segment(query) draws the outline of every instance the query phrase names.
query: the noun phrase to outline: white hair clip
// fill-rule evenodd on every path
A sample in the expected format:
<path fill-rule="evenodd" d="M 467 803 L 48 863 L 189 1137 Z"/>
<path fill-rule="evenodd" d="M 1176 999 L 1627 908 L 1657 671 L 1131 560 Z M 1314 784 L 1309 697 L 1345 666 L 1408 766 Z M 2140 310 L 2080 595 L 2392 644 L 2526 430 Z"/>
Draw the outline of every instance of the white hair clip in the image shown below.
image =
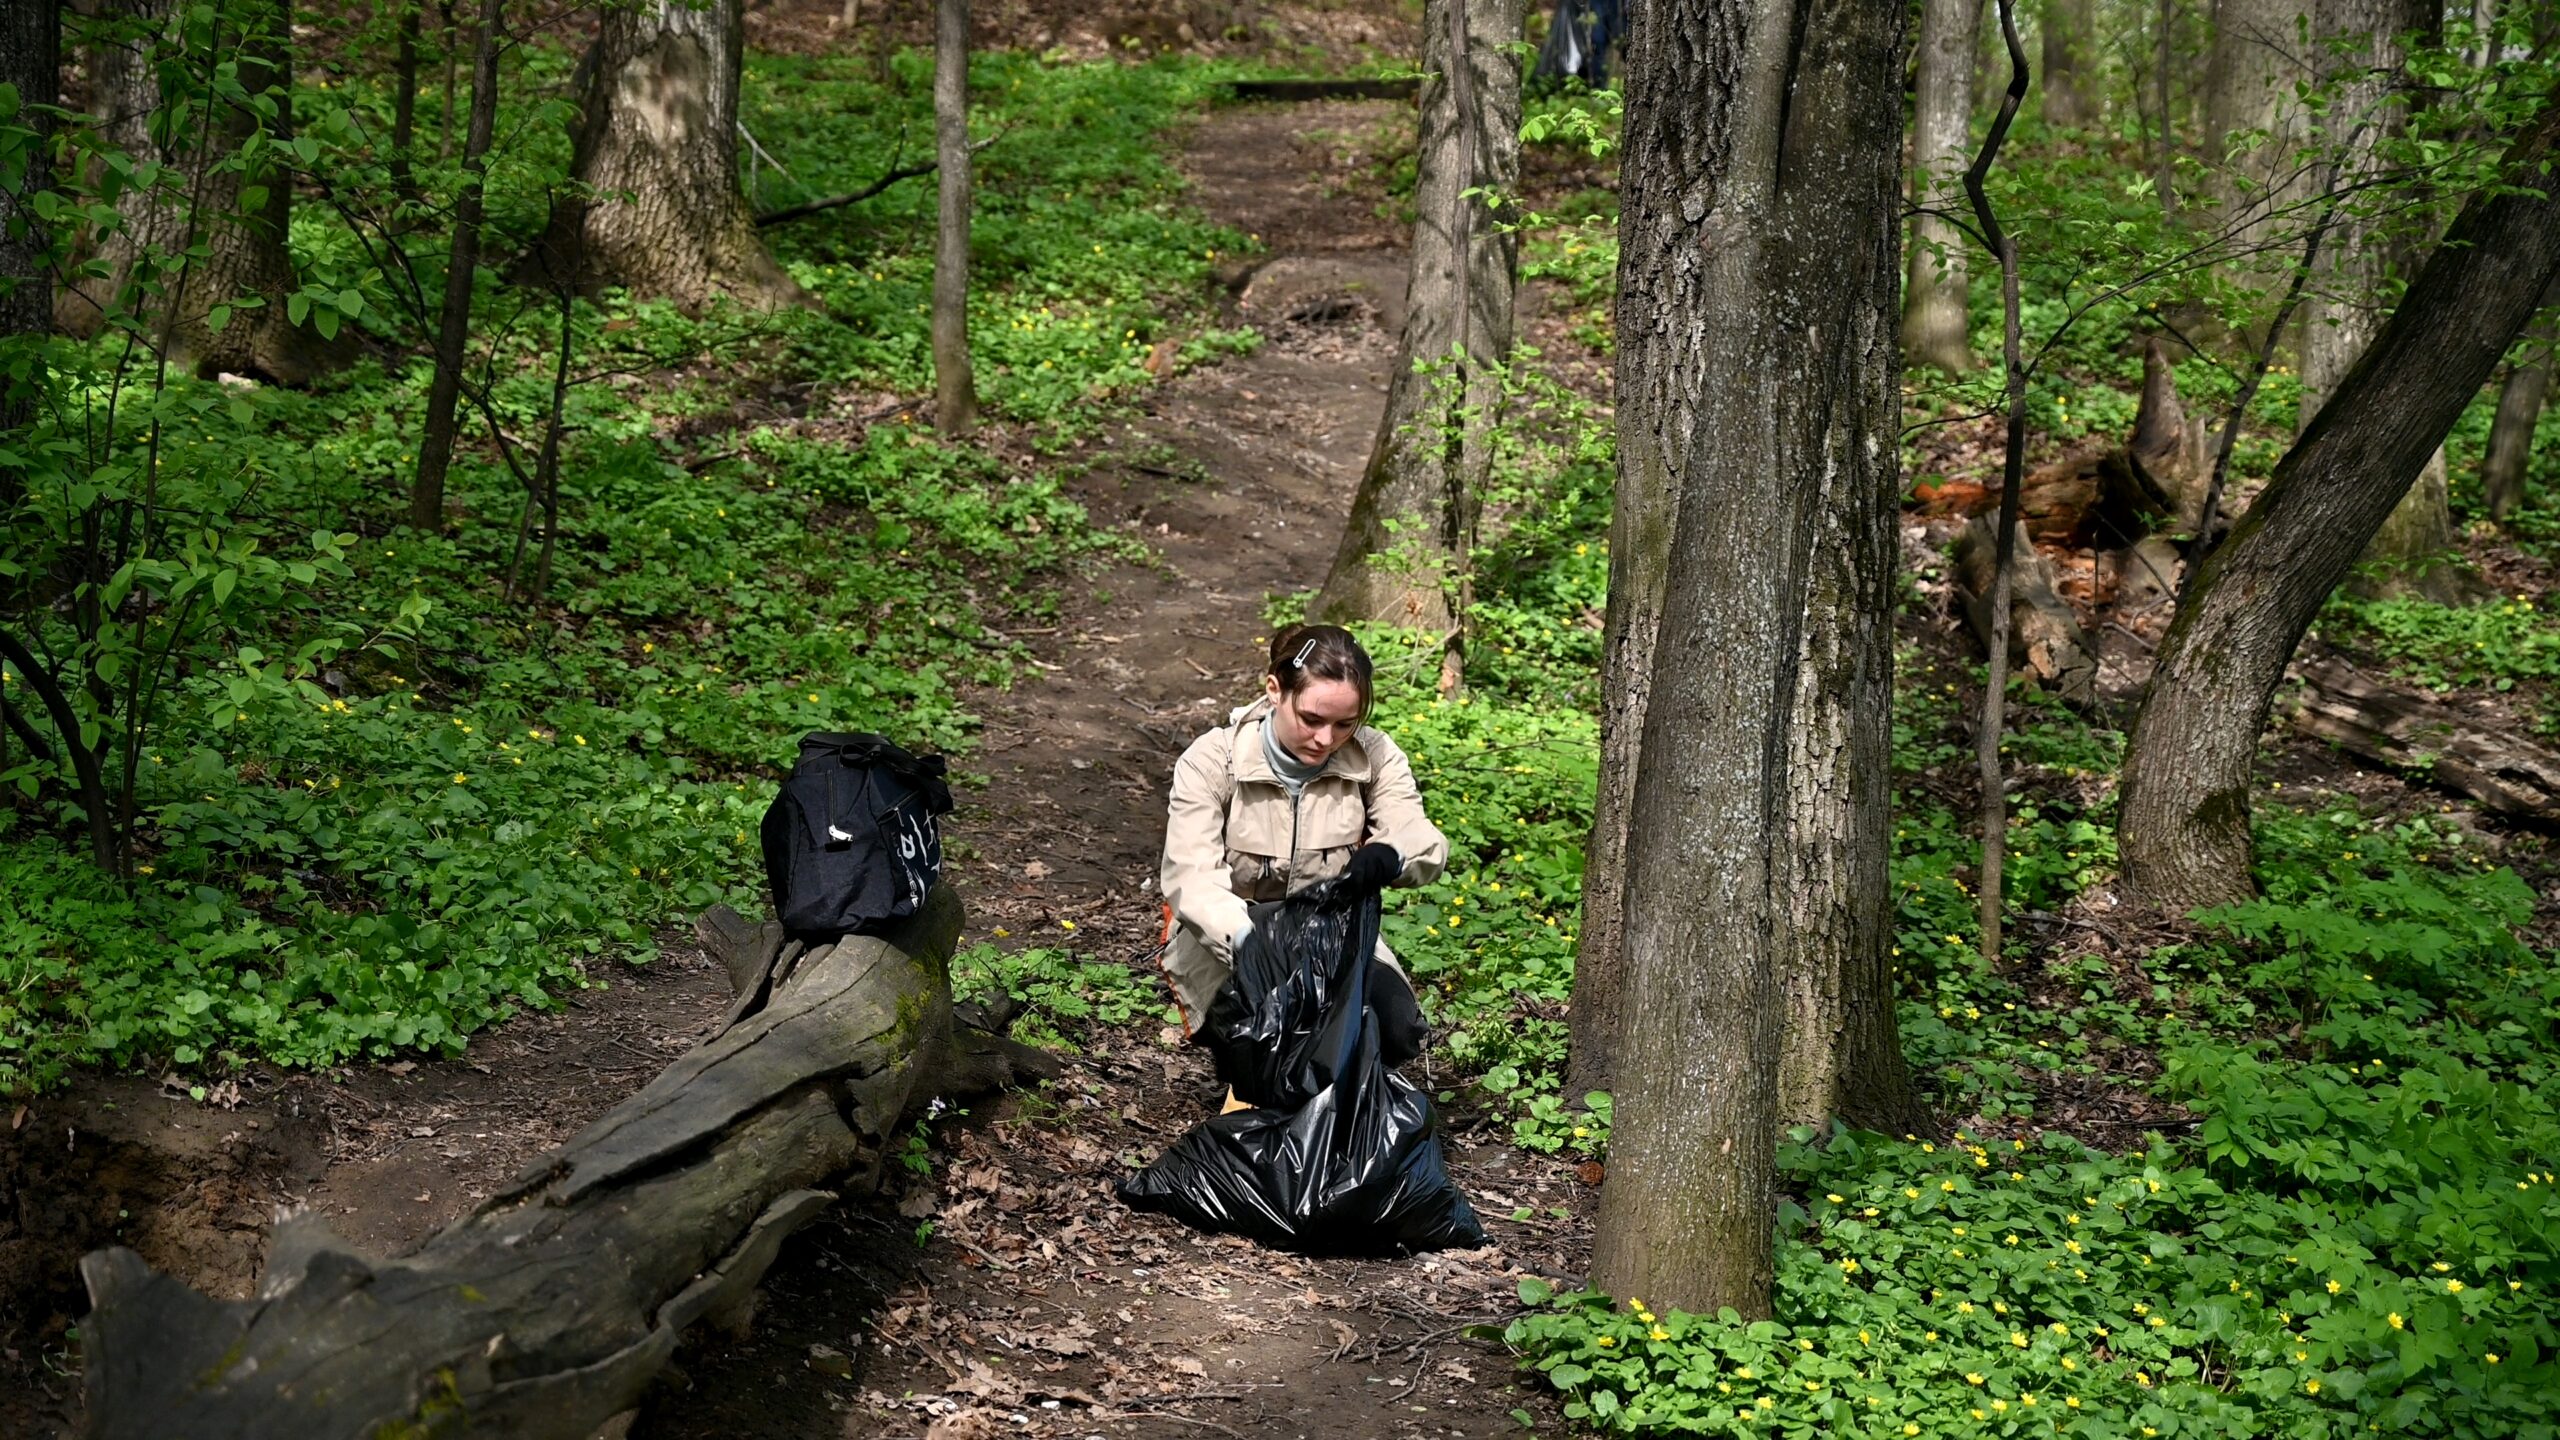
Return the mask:
<path fill-rule="evenodd" d="M 1302 668 L 1317 642 L 1312 637 L 1307 640 L 1291 663 L 1293 668 Z"/>

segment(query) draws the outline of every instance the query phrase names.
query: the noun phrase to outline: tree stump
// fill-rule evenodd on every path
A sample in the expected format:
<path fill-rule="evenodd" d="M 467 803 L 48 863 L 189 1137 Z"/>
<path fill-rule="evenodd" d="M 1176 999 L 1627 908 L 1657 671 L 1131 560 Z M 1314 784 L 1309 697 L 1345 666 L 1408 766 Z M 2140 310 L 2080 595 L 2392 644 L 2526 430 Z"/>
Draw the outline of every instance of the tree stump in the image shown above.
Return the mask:
<path fill-rule="evenodd" d="M 120 1248 L 93 1252 L 82 1263 L 95 1311 L 82 1323 L 89 1434 L 101 1439 L 452 1436 L 584 1440 L 635 1403 L 694 1320 L 741 1311 L 784 1239 L 836 1198 L 825 1186 L 881 1147 L 910 1102 L 973 1056 L 975 1077 L 1005 1079 L 1049 1064 L 1035 1053 L 983 1035 L 956 1045 L 946 965 L 963 920 L 959 899 L 943 885 L 920 913 L 890 932 L 805 948 L 719 907 L 698 928 L 727 967 L 739 999 L 728 1026 L 466 1216 L 397 1261 L 362 1258 L 308 1214 L 279 1222 L 254 1300 L 210 1300 Z"/>
<path fill-rule="evenodd" d="M 2010 661 L 2018 673 L 2031 676 L 2072 704 L 2087 704 L 2093 699 L 2096 670 L 2095 649 L 2073 610 L 2057 593 L 2053 565 L 2029 543 L 2023 520 L 2012 549 Z M 1989 596 L 1996 561 L 1993 517 L 1976 516 L 1957 539 L 1954 553 L 1956 589 L 1978 643 L 1989 646 L 1991 611 Z"/>

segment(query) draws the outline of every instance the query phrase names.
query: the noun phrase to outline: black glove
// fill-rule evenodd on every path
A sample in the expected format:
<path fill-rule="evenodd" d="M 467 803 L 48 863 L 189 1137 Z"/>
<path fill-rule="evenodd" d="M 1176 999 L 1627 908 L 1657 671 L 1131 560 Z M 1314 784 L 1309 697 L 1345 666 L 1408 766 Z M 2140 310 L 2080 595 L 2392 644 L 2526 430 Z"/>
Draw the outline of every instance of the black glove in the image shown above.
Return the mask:
<path fill-rule="evenodd" d="M 1372 842 L 1362 846 L 1352 854 L 1343 878 L 1344 889 L 1356 893 L 1369 894 L 1381 891 L 1400 876 L 1403 866 L 1402 857 L 1394 847 L 1380 842 Z"/>

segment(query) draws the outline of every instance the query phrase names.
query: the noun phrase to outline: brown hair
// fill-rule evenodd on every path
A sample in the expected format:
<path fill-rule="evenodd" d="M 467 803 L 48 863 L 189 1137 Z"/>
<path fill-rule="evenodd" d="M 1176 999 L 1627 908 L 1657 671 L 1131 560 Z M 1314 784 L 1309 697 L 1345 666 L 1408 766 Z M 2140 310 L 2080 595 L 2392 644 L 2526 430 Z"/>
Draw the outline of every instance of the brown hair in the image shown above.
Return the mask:
<path fill-rule="evenodd" d="M 1295 696 L 1312 680 L 1340 681 L 1352 685 L 1359 697 L 1361 718 L 1365 720 L 1374 700 L 1372 659 L 1345 628 L 1325 624 L 1294 624 L 1279 631 L 1272 639 L 1268 673 L 1276 680 L 1284 696 Z"/>

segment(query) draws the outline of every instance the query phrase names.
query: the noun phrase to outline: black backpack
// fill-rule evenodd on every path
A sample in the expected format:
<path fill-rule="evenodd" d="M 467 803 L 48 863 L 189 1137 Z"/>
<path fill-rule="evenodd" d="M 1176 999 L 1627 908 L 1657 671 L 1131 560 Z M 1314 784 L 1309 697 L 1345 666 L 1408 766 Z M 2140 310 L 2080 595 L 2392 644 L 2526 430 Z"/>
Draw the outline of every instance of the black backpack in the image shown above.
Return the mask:
<path fill-rule="evenodd" d="M 918 757 L 878 735 L 817 732 L 802 737 L 797 761 L 762 820 L 760 835 L 776 916 L 794 936 L 814 937 L 873 931 L 916 912 L 939 877 L 942 855 L 936 817 L 953 809 L 942 756 Z"/>

